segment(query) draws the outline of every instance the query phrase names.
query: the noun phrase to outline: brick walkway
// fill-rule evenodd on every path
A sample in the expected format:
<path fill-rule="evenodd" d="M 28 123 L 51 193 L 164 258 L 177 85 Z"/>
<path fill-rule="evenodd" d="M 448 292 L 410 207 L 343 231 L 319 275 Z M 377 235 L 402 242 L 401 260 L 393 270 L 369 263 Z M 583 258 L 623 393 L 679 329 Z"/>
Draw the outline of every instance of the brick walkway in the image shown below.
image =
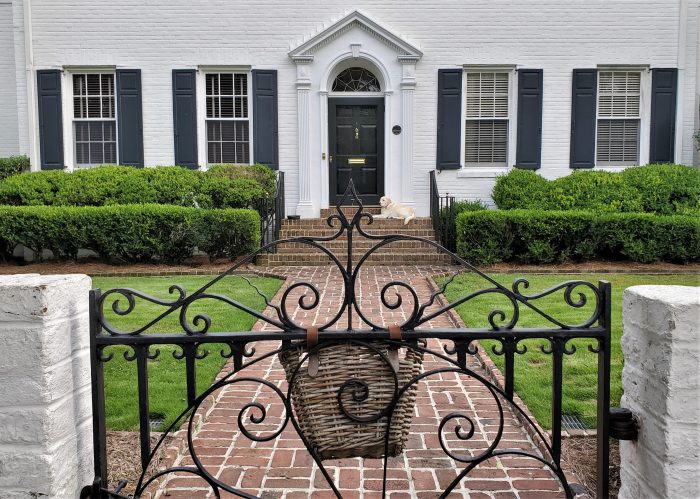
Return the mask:
<path fill-rule="evenodd" d="M 283 404 L 271 389 L 252 382 L 240 382 L 223 387 L 216 395 L 216 403 L 194 439 L 195 452 L 210 473 L 226 483 L 250 493 L 268 498 L 327 498 L 334 497 L 317 466 L 304 448 L 290 422 L 279 438 L 266 442 L 252 442 L 238 431 L 237 418 L 242 407 L 254 401 L 266 407 L 265 421 L 257 425 L 250 423 L 250 414 L 261 415 L 256 409 L 249 409 L 246 426 L 256 435 L 272 434 L 283 420 Z M 458 411 L 470 417 L 476 425 L 475 436 L 462 442 L 455 437 L 455 424 L 445 426 L 444 434 L 448 445 L 455 455 L 477 455 L 488 446 L 496 432 L 499 419 L 496 403 L 483 385 L 470 377 L 449 373 L 431 377 L 419 384 L 416 409 L 405 452 L 388 462 L 388 496 L 395 499 L 434 497 L 456 477 L 461 466 L 445 454 L 440 447 L 437 431 L 440 420 L 449 413 Z M 518 457 L 502 457 L 489 459 L 473 470 L 451 496 L 460 497 L 506 499 L 506 498 L 545 499 L 564 496 L 552 474 L 536 460 Z M 438 273 L 439 268 L 409 267 L 373 267 L 364 269 L 359 289 L 359 299 L 369 318 L 386 325 L 401 321 L 412 304 L 406 295 L 402 308 L 391 311 L 382 306 L 379 297 L 382 286 L 391 280 L 402 279 L 410 283 L 424 302 L 431 293 L 428 276 Z M 324 462 L 344 498 L 381 498 L 382 461 L 377 459 L 345 459 Z M 275 268 L 275 273 L 288 276 L 290 281 L 303 280 L 313 282 L 322 293 L 321 305 L 311 312 L 296 308 L 293 319 L 303 324 L 319 323 L 337 311 L 342 299 L 342 279 L 329 267 Z M 203 498 L 214 496 L 198 477 L 177 475 L 170 478 L 161 489 L 170 498 Z M 508 407 L 504 406 L 505 426 L 500 448 L 534 450 L 533 443 Z M 285 391 L 284 371 L 274 355 L 238 374 L 265 378 Z M 455 327 L 450 315 L 443 315 L 430 323 L 430 327 Z M 445 365 L 444 361 L 426 355 L 424 369 L 429 370 Z M 484 374 L 477 360 L 470 356 L 468 366 L 477 373 Z M 176 465 L 192 465 L 192 457 L 186 454 L 179 457 Z M 428 346 L 435 351 L 443 351 L 437 340 L 431 340 Z M 265 351 L 265 346 L 258 344 L 256 357 Z M 272 329 L 265 324 L 257 323 L 256 329 Z M 290 299 L 290 309 L 298 302 Z M 234 497 L 223 492 L 221 497 Z"/>

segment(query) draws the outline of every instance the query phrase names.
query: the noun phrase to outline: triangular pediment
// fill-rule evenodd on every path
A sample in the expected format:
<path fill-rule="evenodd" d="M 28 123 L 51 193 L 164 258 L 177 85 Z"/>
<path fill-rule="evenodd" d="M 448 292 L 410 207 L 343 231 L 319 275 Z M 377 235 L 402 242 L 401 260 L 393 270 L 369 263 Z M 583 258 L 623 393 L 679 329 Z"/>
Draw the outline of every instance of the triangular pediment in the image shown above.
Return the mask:
<path fill-rule="evenodd" d="M 399 58 L 420 59 L 423 54 L 416 46 L 410 43 L 403 38 L 377 23 L 364 14 L 358 11 L 354 11 L 295 48 L 288 53 L 292 59 L 313 59 L 313 55 L 322 47 L 354 28 L 362 29 L 394 50 Z"/>

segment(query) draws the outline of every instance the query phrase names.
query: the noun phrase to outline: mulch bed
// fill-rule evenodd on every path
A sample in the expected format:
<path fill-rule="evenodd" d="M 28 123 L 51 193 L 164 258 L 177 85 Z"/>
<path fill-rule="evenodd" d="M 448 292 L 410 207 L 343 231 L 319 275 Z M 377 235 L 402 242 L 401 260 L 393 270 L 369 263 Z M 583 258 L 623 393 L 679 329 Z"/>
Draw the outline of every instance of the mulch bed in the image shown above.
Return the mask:
<path fill-rule="evenodd" d="M 597 474 L 596 461 L 597 445 L 595 436 L 587 436 L 583 437 L 576 437 L 564 438 L 562 441 L 562 460 L 576 475 L 579 479 L 581 484 L 585 487 L 592 498 L 596 498 L 596 486 Z M 617 498 L 620 487 L 620 465 L 619 442 L 616 440 L 610 439 L 610 498 Z"/>
<path fill-rule="evenodd" d="M 127 496 L 134 493 L 136 484 L 141 476 L 140 444 L 138 432 L 116 431 L 108 431 L 107 436 L 107 456 L 109 476 L 109 490 L 115 490 L 118 486 L 119 481 L 126 480 L 126 484 L 119 494 Z M 164 452 L 159 451 L 149 468 L 150 473 L 159 469 Z M 151 433 L 151 448 L 155 447 L 162 435 L 161 433 Z M 169 436 L 160 448 L 165 449 L 170 438 Z"/>

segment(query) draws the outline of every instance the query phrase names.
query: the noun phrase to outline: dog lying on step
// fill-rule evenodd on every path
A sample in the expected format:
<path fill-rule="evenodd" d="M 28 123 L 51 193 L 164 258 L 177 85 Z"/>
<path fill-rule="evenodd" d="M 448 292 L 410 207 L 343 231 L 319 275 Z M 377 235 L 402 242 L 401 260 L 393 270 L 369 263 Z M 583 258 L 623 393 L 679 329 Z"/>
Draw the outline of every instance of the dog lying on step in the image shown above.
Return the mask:
<path fill-rule="evenodd" d="M 381 213 L 382 214 L 374 216 L 374 218 L 381 219 L 404 219 L 404 225 L 409 224 L 409 221 L 415 218 L 415 212 L 413 208 L 406 206 L 394 201 L 390 198 L 386 196 L 380 197 Z"/>

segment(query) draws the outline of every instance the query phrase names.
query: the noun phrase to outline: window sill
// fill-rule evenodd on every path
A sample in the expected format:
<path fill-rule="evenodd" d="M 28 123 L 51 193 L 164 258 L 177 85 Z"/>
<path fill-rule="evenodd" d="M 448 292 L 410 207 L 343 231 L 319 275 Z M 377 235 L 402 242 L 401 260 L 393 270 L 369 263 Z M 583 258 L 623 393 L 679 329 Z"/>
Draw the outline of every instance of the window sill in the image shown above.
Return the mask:
<path fill-rule="evenodd" d="M 599 166 L 595 165 L 594 170 L 603 171 L 614 173 L 618 173 L 623 171 L 629 168 L 634 168 L 640 166 L 638 165 L 615 166 L 607 166 L 603 165 Z"/>
<path fill-rule="evenodd" d="M 506 174 L 510 171 L 510 167 L 464 167 L 457 171 L 457 178 L 492 178 Z"/>

